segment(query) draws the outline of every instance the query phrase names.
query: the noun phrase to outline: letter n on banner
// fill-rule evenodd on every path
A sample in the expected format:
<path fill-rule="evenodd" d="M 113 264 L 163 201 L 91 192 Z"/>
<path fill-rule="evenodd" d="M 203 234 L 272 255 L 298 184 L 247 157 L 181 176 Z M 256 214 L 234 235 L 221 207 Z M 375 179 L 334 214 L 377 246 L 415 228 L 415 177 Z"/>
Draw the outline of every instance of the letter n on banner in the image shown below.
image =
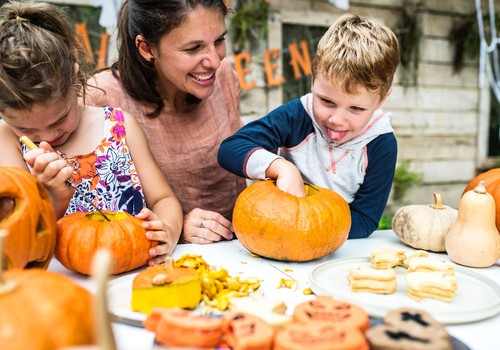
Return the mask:
<path fill-rule="evenodd" d="M 311 75 L 311 60 L 308 48 L 307 40 L 302 40 L 300 43 L 303 55 L 301 55 L 298 49 L 297 43 L 293 43 L 289 44 L 290 60 L 290 65 L 292 66 L 294 73 L 295 80 L 303 77 L 299 68 L 299 65 L 303 72 L 305 76 Z"/>

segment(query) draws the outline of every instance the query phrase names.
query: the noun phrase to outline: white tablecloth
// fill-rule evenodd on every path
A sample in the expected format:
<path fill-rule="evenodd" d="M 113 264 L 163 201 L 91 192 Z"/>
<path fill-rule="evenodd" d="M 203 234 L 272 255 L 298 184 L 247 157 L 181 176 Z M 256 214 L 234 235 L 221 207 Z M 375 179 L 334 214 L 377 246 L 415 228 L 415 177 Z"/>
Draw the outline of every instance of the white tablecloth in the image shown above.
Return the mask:
<path fill-rule="evenodd" d="M 212 265 L 218 265 L 228 270 L 230 274 L 242 278 L 254 276 L 262 279 L 262 292 L 266 298 L 285 301 L 288 308 L 287 312 L 291 314 L 296 304 L 315 297 L 310 295 L 305 295 L 301 292 L 309 286 L 309 275 L 312 269 L 322 263 L 335 259 L 361 257 L 369 257 L 371 250 L 384 247 L 393 248 L 401 248 L 410 253 L 413 249 L 401 243 L 391 230 L 374 232 L 368 239 L 349 240 L 335 252 L 323 258 L 314 261 L 301 263 L 290 263 L 254 258 L 241 245 L 238 241 L 223 242 L 206 245 L 184 244 L 178 246 L 172 256 L 176 259 L 187 253 L 201 255 L 206 262 Z M 474 350 L 485 350 L 500 349 L 500 313 L 490 318 L 470 323 L 447 325 L 448 332 Z M 113 322 L 113 329 L 119 350 L 148 350 L 153 348 L 154 334 L 141 328 Z M 95 291 L 95 287 L 89 278 L 67 270 L 54 259 L 49 266 L 49 270 L 56 271 L 66 275 L 91 291 Z M 500 288 L 500 262 L 488 268 L 470 270 L 487 277 L 496 283 L 496 287 Z M 282 271 L 298 281 L 299 285 L 297 289 L 277 288 L 280 278 L 288 278 Z M 429 253 L 433 256 L 447 258 L 445 253 Z M 123 274 L 112 278 L 122 278 Z"/>

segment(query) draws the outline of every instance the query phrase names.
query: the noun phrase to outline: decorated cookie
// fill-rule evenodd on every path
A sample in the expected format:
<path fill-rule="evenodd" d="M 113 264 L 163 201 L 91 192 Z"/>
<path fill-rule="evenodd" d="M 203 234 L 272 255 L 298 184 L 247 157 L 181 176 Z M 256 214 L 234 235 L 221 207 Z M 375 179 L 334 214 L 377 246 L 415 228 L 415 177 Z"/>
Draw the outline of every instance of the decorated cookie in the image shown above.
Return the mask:
<path fill-rule="evenodd" d="M 236 297 L 229 300 L 229 307 L 231 311 L 242 312 L 256 316 L 272 326 L 277 330 L 284 325 L 291 321 L 291 317 L 285 315 L 287 307 L 284 302 L 265 298 L 261 295 L 253 295 L 255 296 L 241 297 Z"/>
<path fill-rule="evenodd" d="M 224 341 L 229 345 L 232 350 L 271 350 L 273 345 L 274 332 L 274 328 L 259 318 L 250 314 L 239 312 L 231 312 L 224 315 L 223 320 Z"/>
<path fill-rule="evenodd" d="M 365 333 L 372 350 L 448 350 L 452 348 L 451 338 L 443 325 L 438 322 L 427 313 L 423 311 L 409 308 L 399 308 L 389 312 L 384 319 L 384 324 L 374 326 Z"/>
<path fill-rule="evenodd" d="M 355 327 L 348 327 L 330 322 L 318 321 L 311 321 L 306 323 L 294 322 L 287 324 L 278 331 L 274 341 L 274 350 L 368 350 L 369 348 L 365 337 L 362 331 Z"/>
<path fill-rule="evenodd" d="M 156 341 L 161 344 L 167 346 L 177 346 L 192 347 L 211 348 L 215 347 L 221 342 L 223 333 L 223 323 L 222 319 L 199 315 L 192 311 L 176 308 L 155 308 L 150 314 L 144 322 L 144 328 L 156 334 Z"/>
<path fill-rule="evenodd" d="M 369 266 L 359 266 L 350 269 L 347 277 L 352 292 L 367 292 L 381 294 L 391 294 L 396 292 L 397 284 L 396 273 L 394 269 L 376 269 Z"/>
<path fill-rule="evenodd" d="M 369 318 L 367 313 L 362 308 L 350 303 L 336 300 L 329 296 L 317 296 L 316 299 L 305 302 L 297 305 L 294 310 L 293 317 L 294 321 L 302 322 L 319 321 L 324 321 L 348 327 L 355 327 L 362 331 L 366 330 L 369 326 Z"/>

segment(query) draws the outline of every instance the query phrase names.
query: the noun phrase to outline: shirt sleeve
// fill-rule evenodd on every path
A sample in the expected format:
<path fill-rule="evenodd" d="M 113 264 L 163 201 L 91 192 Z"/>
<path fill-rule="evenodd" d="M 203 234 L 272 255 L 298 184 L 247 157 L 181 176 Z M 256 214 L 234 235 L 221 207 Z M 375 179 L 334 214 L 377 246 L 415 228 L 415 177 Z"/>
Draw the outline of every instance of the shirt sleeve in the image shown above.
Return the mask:
<path fill-rule="evenodd" d="M 293 147 L 299 144 L 307 134 L 313 130 L 312 122 L 306 113 L 299 99 L 297 99 L 274 110 L 267 115 L 246 125 L 231 136 L 224 140 L 220 146 L 218 153 L 218 162 L 225 169 L 239 176 L 255 179 L 265 179 L 265 171 L 272 161 L 280 157 L 276 155 L 276 150 L 281 147 Z"/>
<path fill-rule="evenodd" d="M 386 206 L 391 189 L 394 176 L 397 158 L 397 142 L 393 133 L 381 135 L 369 143 L 367 147 L 368 164 L 364 181 L 355 196 L 354 200 L 350 203 L 351 217 L 351 227 L 348 239 L 365 238 L 371 235 L 377 228 Z"/>

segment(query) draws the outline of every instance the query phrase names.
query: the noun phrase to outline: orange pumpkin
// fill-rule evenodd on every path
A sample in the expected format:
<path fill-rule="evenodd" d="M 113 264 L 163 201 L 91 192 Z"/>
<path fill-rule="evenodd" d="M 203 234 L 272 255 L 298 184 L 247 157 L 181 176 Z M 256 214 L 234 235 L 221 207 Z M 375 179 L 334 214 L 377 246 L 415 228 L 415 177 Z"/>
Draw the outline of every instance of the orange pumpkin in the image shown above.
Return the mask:
<path fill-rule="evenodd" d="M 287 261 L 307 261 L 319 258 L 334 252 L 347 240 L 351 224 L 351 218 L 349 206 L 341 196 L 332 190 L 306 184 L 306 197 L 300 198 L 284 192 L 277 188 L 274 181 L 267 180 L 254 183 L 241 192 L 235 204 L 233 215 L 233 228 L 240 242 L 250 251 L 258 255 L 273 259 Z"/>
<path fill-rule="evenodd" d="M 4 281 L 0 281 L 0 349 L 22 350 L 27 349 L 49 350 L 74 345 L 93 344 L 95 340 L 92 322 L 92 294 L 82 287 L 75 284 L 65 276 L 42 269 L 34 268 L 32 269 L 12 269 L 4 273 Z"/>
<path fill-rule="evenodd" d="M 87 275 L 91 273 L 92 261 L 95 252 L 100 248 L 105 248 L 110 251 L 111 259 L 110 274 L 117 274 L 135 269 L 146 264 L 150 257 L 148 253 L 150 248 L 158 244 L 157 242 L 148 240 L 145 236 L 146 232 L 142 225 L 143 221 L 125 212 L 114 212 L 104 211 L 110 222 L 97 212 L 85 213 L 81 212 L 73 213 L 63 217 L 57 222 L 58 230 L 58 239 L 55 252 L 56 257 L 67 269 Z"/>
<path fill-rule="evenodd" d="M 495 200 L 496 208 L 496 226 L 498 231 L 500 231 L 500 168 L 495 168 L 482 173 L 477 176 L 471 180 L 463 192 L 462 195 L 471 190 L 473 190 L 478 186 L 480 181 L 484 181 L 487 192 L 491 194 Z"/>
<path fill-rule="evenodd" d="M 9 233 L 5 243 L 4 258 L 7 268 L 29 268 L 34 267 L 47 268 L 53 256 L 56 243 L 56 213 L 46 190 L 36 178 L 27 171 L 19 168 L 9 167 L 0 167 L 0 229 L 5 229 Z"/>

